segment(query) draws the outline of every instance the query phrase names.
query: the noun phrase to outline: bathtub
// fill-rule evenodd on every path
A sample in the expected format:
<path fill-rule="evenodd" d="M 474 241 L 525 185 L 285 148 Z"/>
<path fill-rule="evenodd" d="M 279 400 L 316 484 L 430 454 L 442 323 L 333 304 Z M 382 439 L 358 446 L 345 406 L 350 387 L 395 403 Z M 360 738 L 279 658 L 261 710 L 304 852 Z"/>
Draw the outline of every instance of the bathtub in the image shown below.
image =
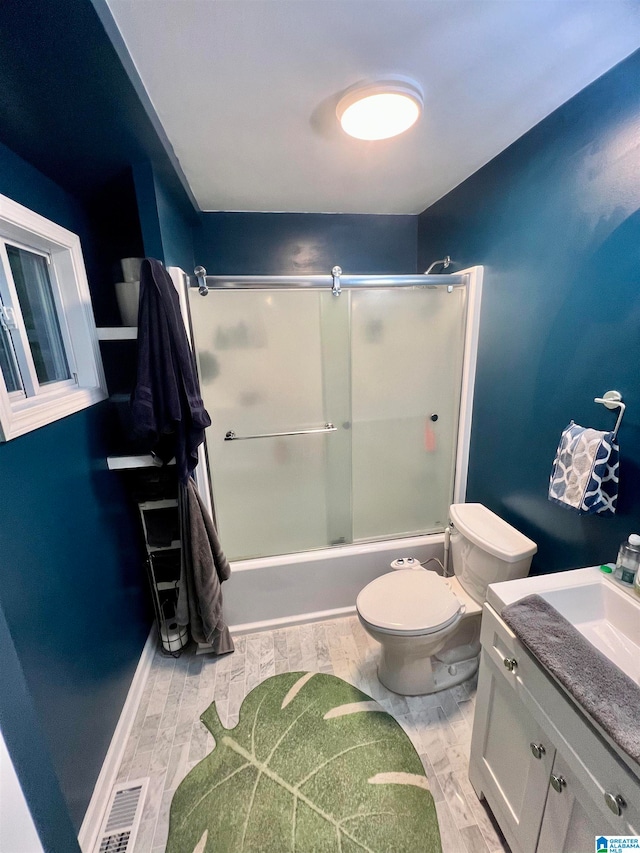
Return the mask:
<path fill-rule="evenodd" d="M 338 546 L 308 552 L 232 562 L 232 575 L 223 587 L 225 617 L 232 633 L 245 633 L 283 627 L 301 622 L 318 621 L 354 613 L 356 597 L 361 589 L 373 579 L 391 570 L 390 562 L 398 557 L 413 556 L 423 562 L 432 557 L 443 559 L 444 534 L 440 533 L 362 544 Z"/>

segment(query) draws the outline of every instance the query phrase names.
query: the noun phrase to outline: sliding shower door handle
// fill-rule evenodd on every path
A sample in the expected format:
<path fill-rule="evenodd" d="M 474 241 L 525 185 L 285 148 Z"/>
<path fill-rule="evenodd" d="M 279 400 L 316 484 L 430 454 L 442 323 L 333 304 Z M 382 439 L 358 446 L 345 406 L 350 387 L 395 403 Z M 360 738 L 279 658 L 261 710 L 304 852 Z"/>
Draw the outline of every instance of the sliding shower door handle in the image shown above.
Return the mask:
<path fill-rule="evenodd" d="M 315 434 L 337 431 L 337 427 L 335 427 L 333 423 L 327 422 L 323 427 L 288 431 L 283 432 L 269 433 L 241 436 L 238 435 L 232 430 L 227 431 L 224 441 L 245 440 L 263 438 L 281 437 L 285 436 Z"/>

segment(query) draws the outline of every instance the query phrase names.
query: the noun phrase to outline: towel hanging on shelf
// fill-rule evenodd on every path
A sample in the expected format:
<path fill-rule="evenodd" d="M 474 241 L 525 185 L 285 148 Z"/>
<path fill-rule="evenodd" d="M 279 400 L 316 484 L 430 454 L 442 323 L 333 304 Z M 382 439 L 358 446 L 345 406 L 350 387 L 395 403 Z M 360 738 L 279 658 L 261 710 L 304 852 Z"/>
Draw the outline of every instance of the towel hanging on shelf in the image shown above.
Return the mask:
<path fill-rule="evenodd" d="M 234 644 L 224 618 L 221 584 L 230 577 L 231 568 L 221 547 L 215 525 L 202 500 L 193 479 L 189 478 L 186 485 L 181 483 L 179 487 L 179 499 L 181 530 L 181 539 L 184 544 L 181 550 L 181 570 L 176 611 L 176 622 L 182 626 L 189 626 L 192 637 L 197 643 L 211 645 L 213 653 L 220 655 L 234 651 Z"/>
<path fill-rule="evenodd" d="M 615 432 L 605 432 L 580 426 L 571 421 L 562 433 L 554 461 L 549 484 L 549 500 L 581 514 L 615 515 L 618 492 L 619 452 Z"/>
<path fill-rule="evenodd" d="M 147 257 L 141 264 L 138 337 L 137 378 L 131 397 L 131 411 L 134 431 L 165 464 L 175 456 L 179 480 L 185 485 L 198 462 L 198 447 L 204 441 L 205 429 L 212 423 L 202 401 L 195 362 L 188 340 L 181 313 L 178 294 L 170 275 L 160 261 Z"/>

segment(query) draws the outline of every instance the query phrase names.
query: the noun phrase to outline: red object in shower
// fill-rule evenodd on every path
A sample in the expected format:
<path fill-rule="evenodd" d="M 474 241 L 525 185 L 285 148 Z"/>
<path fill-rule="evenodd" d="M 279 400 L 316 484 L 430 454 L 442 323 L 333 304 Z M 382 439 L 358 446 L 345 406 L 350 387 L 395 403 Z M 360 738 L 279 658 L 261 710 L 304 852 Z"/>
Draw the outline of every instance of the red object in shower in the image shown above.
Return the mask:
<path fill-rule="evenodd" d="M 432 426 L 429 420 L 425 424 L 424 438 L 424 442 L 425 452 L 432 453 L 436 451 L 436 436 Z"/>

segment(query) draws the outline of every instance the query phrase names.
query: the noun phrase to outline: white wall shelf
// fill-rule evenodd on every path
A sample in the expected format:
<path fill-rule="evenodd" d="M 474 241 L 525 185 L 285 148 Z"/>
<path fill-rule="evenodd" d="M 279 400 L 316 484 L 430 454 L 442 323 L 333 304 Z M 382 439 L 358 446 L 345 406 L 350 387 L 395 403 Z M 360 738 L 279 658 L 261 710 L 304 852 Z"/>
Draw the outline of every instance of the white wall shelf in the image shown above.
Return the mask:
<path fill-rule="evenodd" d="M 99 341 L 137 340 L 137 327 L 101 327 L 97 329 Z"/>
<path fill-rule="evenodd" d="M 155 546 L 147 545 L 147 550 L 149 554 L 155 554 L 164 551 L 180 550 L 181 546 L 181 540 L 172 540 L 170 544 L 166 545 Z M 170 588 L 174 588 L 173 584 Z"/>
<path fill-rule="evenodd" d="M 178 499 L 172 499 L 150 500 L 137 502 L 141 510 L 149 510 L 169 508 L 173 508 L 178 507 Z"/>
<path fill-rule="evenodd" d="M 174 591 L 177 589 L 179 581 L 178 580 L 174 581 L 168 581 L 156 582 L 156 587 L 158 591 Z"/>
<path fill-rule="evenodd" d="M 151 454 L 142 454 L 140 455 L 116 455 L 107 457 L 107 465 L 110 470 L 122 470 L 149 467 L 162 467 Z M 176 460 L 172 460 L 168 465 L 174 465 Z"/>

